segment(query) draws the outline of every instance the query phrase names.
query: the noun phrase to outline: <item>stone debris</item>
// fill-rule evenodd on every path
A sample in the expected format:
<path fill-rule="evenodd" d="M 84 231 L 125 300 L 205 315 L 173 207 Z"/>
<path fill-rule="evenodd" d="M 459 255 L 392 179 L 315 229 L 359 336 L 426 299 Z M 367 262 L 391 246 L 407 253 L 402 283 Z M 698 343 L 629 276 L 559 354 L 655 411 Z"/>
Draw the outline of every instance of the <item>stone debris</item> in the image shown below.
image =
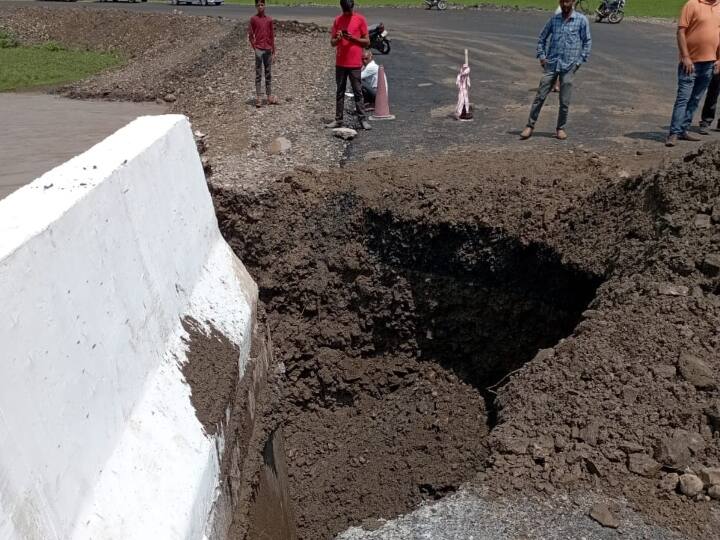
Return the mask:
<path fill-rule="evenodd" d="M 292 145 L 291 141 L 284 137 L 278 137 L 269 145 L 268 152 L 271 154 L 283 154 L 287 152 L 291 149 Z"/>
<path fill-rule="evenodd" d="M 704 389 L 708 390 L 716 388 L 716 384 L 713 371 L 708 367 L 706 363 L 692 354 L 684 353 L 680 355 L 678 362 L 678 370 L 683 378 L 698 389 Z"/>
<path fill-rule="evenodd" d="M 172 93 L 167 93 L 163 98 L 164 101 L 169 103 L 173 103 L 177 101 L 177 97 Z"/>
<path fill-rule="evenodd" d="M 720 468 L 702 468 L 698 474 L 703 483 L 705 488 L 708 489 L 713 486 L 720 486 Z"/>
<path fill-rule="evenodd" d="M 706 214 L 697 214 L 695 218 L 694 223 L 695 227 L 703 229 L 712 227 L 711 216 Z"/>
<path fill-rule="evenodd" d="M 663 283 L 658 286 L 658 290 L 659 294 L 669 296 L 687 296 L 689 292 L 689 287 L 682 285 L 678 285 L 667 283 Z"/>
<path fill-rule="evenodd" d="M 357 135 L 357 131 L 351 128 L 341 127 L 339 128 L 335 128 L 331 131 L 335 137 L 340 138 L 344 140 L 350 140 L 354 139 Z"/>
<path fill-rule="evenodd" d="M 628 468 L 630 471 L 645 477 L 655 477 L 661 469 L 662 465 L 647 455 L 640 453 L 628 455 Z"/>
<path fill-rule="evenodd" d="M 591 509 L 589 513 L 590 517 L 605 527 L 616 529 L 620 524 L 619 520 L 615 517 L 606 505 L 601 503 L 596 503 Z"/>
<path fill-rule="evenodd" d="M 703 481 L 694 474 L 686 473 L 679 477 L 680 492 L 689 497 L 695 497 L 703 492 Z"/>
<path fill-rule="evenodd" d="M 655 459 L 664 466 L 678 470 L 682 470 L 689 465 L 690 457 L 690 450 L 687 439 L 677 432 L 672 437 L 662 439 L 656 449 L 655 455 Z"/>
<path fill-rule="evenodd" d="M 708 496 L 713 499 L 718 500 L 720 500 L 720 485 L 714 485 L 708 489 Z"/>

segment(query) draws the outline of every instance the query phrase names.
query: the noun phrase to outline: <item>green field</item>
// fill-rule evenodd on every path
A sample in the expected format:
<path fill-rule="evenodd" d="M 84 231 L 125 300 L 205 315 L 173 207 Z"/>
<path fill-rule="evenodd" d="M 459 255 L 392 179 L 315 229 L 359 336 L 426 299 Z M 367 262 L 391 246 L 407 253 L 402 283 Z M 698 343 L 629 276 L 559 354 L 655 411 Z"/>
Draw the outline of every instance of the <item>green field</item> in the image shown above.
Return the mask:
<path fill-rule="evenodd" d="M 626 0 L 626 14 L 632 16 L 676 18 L 682 6 L 687 0 Z M 449 0 L 449 4 L 471 6 L 476 6 L 480 4 L 490 4 L 504 6 L 530 8 L 555 9 L 558 4 L 557 0 Z M 422 0 L 356 0 L 356 7 L 387 6 L 422 6 Z M 268 4 L 270 10 L 273 5 L 339 5 L 339 0 L 271 0 Z M 253 5 L 254 0 L 225 0 L 225 3 Z M 599 4 L 599 0 L 589 0 L 589 5 L 595 8 Z"/>
<path fill-rule="evenodd" d="M 79 80 L 113 66 L 120 65 L 121 57 L 112 54 L 73 50 L 69 50 L 52 43 L 30 47 L 9 45 L 3 46 L 5 42 L 0 34 L 0 91 L 18 90 L 35 87 L 50 86 Z"/>

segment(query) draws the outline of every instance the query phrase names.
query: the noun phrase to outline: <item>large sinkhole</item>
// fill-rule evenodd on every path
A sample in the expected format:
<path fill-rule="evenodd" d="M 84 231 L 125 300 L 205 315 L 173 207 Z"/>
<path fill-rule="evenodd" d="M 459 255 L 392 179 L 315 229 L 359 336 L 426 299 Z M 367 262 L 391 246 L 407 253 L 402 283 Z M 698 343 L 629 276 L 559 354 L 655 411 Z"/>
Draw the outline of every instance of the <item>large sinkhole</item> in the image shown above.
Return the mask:
<path fill-rule="evenodd" d="M 299 537 L 307 539 L 331 538 L 347 527 L 408 512 L 424 500 L 439 499 L 482 471 L 488 454 L 485 438 L 496 422 L 495 396 L 510 374 L 534 357 L 539 349 L 549 347 L 572 332 L 600 282 L 598 277 L 562 264 L 560 256 L 546 245 L 524 244 L 502 230 L 467 221 L 413 219 L 391 209 L 378 210 L 351 193 L 314 197 L 273 196 L 270 201 L 235 195 L 221 199 L 218 210 L 225 235 L 258 282 L 278 365 L 280 395 L 278 416 L 282 418 L 290 491 Z"/>

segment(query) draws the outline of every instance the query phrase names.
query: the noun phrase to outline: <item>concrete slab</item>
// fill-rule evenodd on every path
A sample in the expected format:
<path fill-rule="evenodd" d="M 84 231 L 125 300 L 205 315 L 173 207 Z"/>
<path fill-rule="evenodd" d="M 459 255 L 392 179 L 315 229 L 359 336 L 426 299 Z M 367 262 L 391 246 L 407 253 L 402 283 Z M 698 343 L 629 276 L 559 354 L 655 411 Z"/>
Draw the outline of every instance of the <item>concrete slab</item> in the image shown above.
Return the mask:
<path fill-rule="evenodd" d="M 164 114 L 167 107 L 154 104 L 73 100 L 45 94 L 25 93 L 0 93 L 0 175 L 0 199 L 71 158 L 85 151 L 129 122 L 142 115 Z"/>

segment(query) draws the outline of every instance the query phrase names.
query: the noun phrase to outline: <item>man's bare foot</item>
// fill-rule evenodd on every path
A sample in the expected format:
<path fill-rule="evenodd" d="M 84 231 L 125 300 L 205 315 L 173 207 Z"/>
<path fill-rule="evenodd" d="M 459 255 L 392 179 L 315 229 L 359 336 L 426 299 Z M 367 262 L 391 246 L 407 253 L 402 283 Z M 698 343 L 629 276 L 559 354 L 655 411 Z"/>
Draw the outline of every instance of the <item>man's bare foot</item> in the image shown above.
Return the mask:
<path fill-rule="evenodd" d="M 279 104 L 279 102 L 277 98 L 273 96 L 268 96 L 267 101 L 268 105 L 275 105 Z"/>
<path fill-rule="evenodd" d="M 526 126 L 520 135 L 521 140 L 525 140 L 529 139 L 532 135 L 534 130 L 532 127 Z"/>
<path fill-rule="evenodd" d="M 255 105 L 257 109 L 258 108 L 262 107 L 262 99 L 259 97 L 257 97 L 255 101 Z"/>
<path fill-rule="evenodd" d="M 556 131 L 556 135 L 557 139 L 562 140 L 566 140 L 568 136 L 564 129 L 559 129 Z"/>

